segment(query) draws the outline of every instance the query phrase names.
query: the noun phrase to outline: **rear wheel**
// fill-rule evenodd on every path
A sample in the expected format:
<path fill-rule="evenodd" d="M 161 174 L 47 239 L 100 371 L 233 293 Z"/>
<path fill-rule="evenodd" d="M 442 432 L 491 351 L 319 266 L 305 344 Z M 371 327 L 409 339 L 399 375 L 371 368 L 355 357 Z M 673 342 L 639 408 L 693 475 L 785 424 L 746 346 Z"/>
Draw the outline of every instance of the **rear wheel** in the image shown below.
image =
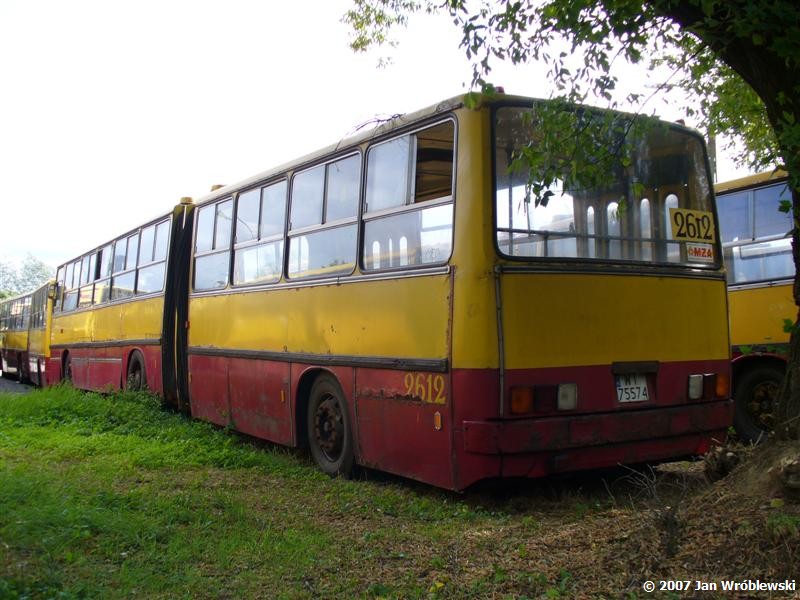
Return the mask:
<path fill-rule="evenodd" d="M 744 441 L 755 442 L 765 439 L 766 435 L 774 429 L 774 414 L 775 406 L 784 375 L 780 369 L 769 366 L 761 366 L 752 369 L 743 374 L 737 383 L 734 395 L 735 408 L 734 425 L 738 434 Z"/>
<path fill-rule="evenodd" d="M 348 477 L 352 474 L 354 461 L 353 438 L 347 405 L 338 382 L 330 375 L 325 374 L 318 377 L 311 388 L 308 411 L 307 430 L 311 454 L 321 470 L 330 475 Z"/>
<path fill-rule="evenodd" d="M 143 357 L 139 351 L 133 351 L 129 360 L 126 381 L 126 389 L 132 391 L 138 391 L 144 389 L 146 381 L 144 363 Z"/>

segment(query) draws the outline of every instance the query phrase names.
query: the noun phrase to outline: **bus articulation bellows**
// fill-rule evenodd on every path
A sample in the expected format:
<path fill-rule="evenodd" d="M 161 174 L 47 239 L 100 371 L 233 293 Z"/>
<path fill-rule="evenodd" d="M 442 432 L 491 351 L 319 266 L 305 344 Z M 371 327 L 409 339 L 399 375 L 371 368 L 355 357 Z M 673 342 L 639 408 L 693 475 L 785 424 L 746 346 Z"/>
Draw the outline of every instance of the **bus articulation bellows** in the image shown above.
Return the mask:
<path fill-rule="evenodd" d="M 724 438 L 733 415 L 728 389 L 730 364 L 724 270 L 703 139 L 689 129 L 664 123 L 636 141 L 630 166 L 618 165 L 612 181 L 597 189 L 554 189 L 548 205 L 535 207 L 528 196 L 528 175 L 513 163 L 520 148 L 535 139 L 535 127 L 527 116 L 534 99 L 500 95 L 469 109 L 456 97 L 193 201 L 183 201 L 172 211 L 60 266 L 48 368 L 87 390 L 146 386 L 197 418 L 289 446 L 308 445 L 317 464 L 329 474 L 347 474 L 359 464 L 456 490 L 492 477 L 534 477 L 556 472 L 695 455 Z"/>

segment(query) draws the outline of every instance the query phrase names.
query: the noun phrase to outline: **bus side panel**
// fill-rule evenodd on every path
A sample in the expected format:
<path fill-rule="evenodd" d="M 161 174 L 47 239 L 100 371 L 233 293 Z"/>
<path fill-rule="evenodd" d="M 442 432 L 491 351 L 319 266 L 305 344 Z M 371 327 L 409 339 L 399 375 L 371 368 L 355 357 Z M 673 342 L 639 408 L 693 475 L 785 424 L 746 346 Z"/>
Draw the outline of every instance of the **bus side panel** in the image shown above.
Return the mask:
<path fill-rule="evenodd" d="M 767 345 L 788 344 L 789 334 L 783 330 L 785 319 L 793 322 L 797 310 L 792 299 L 792 282 L 782 282 L 778 284 L 760 287 L 735 288 L 729 290 L 729 306 L 731 333 L 731 342 L 734 347 L 746 345 Z"/>
<path fill-rule="evenodd" d="M 453 473 L 451 457 L 451 427 L 450 410 L 452 399 L 448 375 L 443 373 L 358 369 L 356 398 L 360 461 L 363 465 L 402 475 L 447 488 L 453 488 Z"/>
<path fill-rule="evenodd" d="M 44 329 L 34 328 L 29 330 L 28 349 L 28 358 L 27 369 L 30 376 L 30 380 L 36 385 L 41 385 L 40 374 L 43 368 L 43 347 Z"/>
<path fill-rule="evenodd" d="M 80 389 L 92 389 L 90 385 L 89 368 L 89 362 L 92 352 L 84 348 L 76 348 L 70 351 L 70 363 L 72 382 L 74 386 Z"/>
<path fill-rule="evenodd" d="M 281 440 L 288 439 L 293 417 L 280 402 L 280 372 L 258 365 L 262 361 L 291 363 L 292 403 L 297 413 L 303 413 L 302 404 L 309 400 L 298 395 L 300 377 L 308 371 L 328 371 L 336 376 L 348 401 L 355 439 L 359 440 L 362 414 L 368 418 L 367 428 L 384 427 L 370 431 L 364 450 L 364 459 L 386 470 L 411 477 L 421 477 L 419 461 L 400 456 L 393 462 L 387 460 L 397 432 L 422 422 L 432 423 L 434 409 L 410 409 L 402 402 L 391 402 L 389 409 L 370 400 L 363 407 L 352 390 L 353 366 L 366 361 L 377 366 L 363 370 L 394 378 L 392 385 L 401 391 L 405 372 L 383 367 L 404 363 L 412 365 L 416 359 L 423 368 L 439 362 L 443 371 L 448 363 L 450 319 L 450 275 L 443 273 L 413 277 L 394 277 L 355 284 L 320 284 L 291 289 L 273 289 L 190 297 L 189 316 L 190 396 L 193 416 L 219 424 L 249 427 L 255 436 Z M 435 373 L 443 382 L 430 380 L 439 395 L 446 393 L 446 373 Z M 443 460 L 451 461 L 447 444 Z M 296 423 L 297 429 L 306 427 L 304 423 Z M 449 434 L 435 436 L 436 442 Z M 263 411 L 257 419 L 253 411 Z"/>
<path fill-rule="evenodd" d="M 15 373 L 20 380 L 24 380 L 28 378 L 29 373 L 27 368 L 28 358 L 28 330 L 10 330 L 5 333 L 5 338 L 3 352 L 3 370 Z"/>
<path fill-rule="evenodd" d="M 227 360 L 227 370 L 229 378 L 236 385 L 230 385 L 230 420 L 237 430 L 250 435 L 282 444 L 291 445 L 293 441 L 291 410 L 289 399 L 289 381 L 290 371 L 289 364 L 285 363 L 247 358 L 232 358 Z"/>
<path fill-rule="evenodd" d="M 230 409 L 228 393 L 228 359 L 219 356 L 189 355 L 189 387 L 191 398 L 191 413 L 193 417 L 223 426 L 230 425 Z"/>
<path fill-rule="evenodd" d="M 88 382 L 86 386 L 91 389 L 98 390 L 108 389 L 111 390 L 119 389 L 122 377 L 123 349 L 118 347 L 108 348 L 101 348 L 93 349 L 89 352 L 90 356 L 88 369 L 89 373 Z"/>
<path fill-rule="evenodd" d="M 497 414 L 499 407 L 499 369 L 454 369 L 452 374 L 454 403 L 453 408 L 453 454 L 455 466 L 455 472 L 453 489 L 461 490 L 480 480 L 495 477 L 500 477 L 502 473 L 502 457 L 498 454 L 466 452 L 465 423 L 477 419 L 483 419 L 486 415 Z"/>
<path fill-rule="evenodd" d="M 133 351 L 138 351 L 143 356 L 147 387 L 156 393 L 162 393 L 161 372 L 161 349 L 160 336 L 163 307 L 163 296 L 155 296 L 54 315 L 52 324 L 51 343 L 59 360 L 66 351 L 70 357 L 74 385 L 79 388 L 96 390 L 119 389 L 125 386 L 128 362 Z M 52 376 L 54 381 L 60 379 L 63 368 L 60 359 Z"/>

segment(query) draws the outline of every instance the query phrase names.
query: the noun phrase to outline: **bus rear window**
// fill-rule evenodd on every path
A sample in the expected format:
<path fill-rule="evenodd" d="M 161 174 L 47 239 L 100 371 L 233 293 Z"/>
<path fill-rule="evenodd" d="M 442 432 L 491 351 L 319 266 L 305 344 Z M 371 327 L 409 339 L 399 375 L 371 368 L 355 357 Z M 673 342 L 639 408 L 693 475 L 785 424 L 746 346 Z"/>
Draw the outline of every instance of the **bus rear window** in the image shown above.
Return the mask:
<path fill-rule="evenodd" d="M 665 125 L 653 127 L 632 149 L 633 159 L 628 167 L 620 162 L 616 171 L 602 187 L 588 188 L 565 187 L 564 180 L 557 180 L 547 191 L 547 201 L 538 203 L 531 193 L 529 172 L 516 161 L 524 147 L 536 145 L 537 133 L 528 116 L 531 108 L 505 107 L 496 111 L 494 143 L 495 165 L 496 241 L 501 254 L 520 259 L 580 259 L 703 266 L 718 266 L 720 261 L 713 208 L 702 140 L 686 132 Z"/>

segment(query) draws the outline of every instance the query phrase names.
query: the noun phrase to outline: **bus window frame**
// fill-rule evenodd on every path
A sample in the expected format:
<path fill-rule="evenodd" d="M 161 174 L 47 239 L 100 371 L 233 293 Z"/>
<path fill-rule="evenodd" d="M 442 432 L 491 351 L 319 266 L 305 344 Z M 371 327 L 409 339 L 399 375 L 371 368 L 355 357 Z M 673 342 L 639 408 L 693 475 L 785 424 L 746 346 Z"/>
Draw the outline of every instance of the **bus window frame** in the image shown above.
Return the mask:
<path fill-rule="evenodd" d="M 669 274 L 679 272 L 714 278 L 724 278 L 724 260 L 718 213 L 711 175 L 713 173 L 705 141 L 698 131 L 670 122 L 664 122 L 670 131 L 678 131 L 699 142 L 704 150 L 703 163 L 709 180 L 707 192 L 712 206 L 716 239 L 712 245 L 716 256 L 714 263 L 688 262 L 684 260 L 685 248 L 681 247 L 681 260 L 677 262 L 657 261 L 652 258 L 647 261 L 622 258 L 616 259 L 581 256 L 528 256 L 510 255 L 502 250 L 498 239 L 496 138 L 497 134 L 497 111 L 510 108 L 530 108 L 530 106 L 513 100 L 491 104 L 490 113 L 489 156 L 491 173 L 492 244 L 497 257 L 512 264 L 516 268 L 528 268 L 536 270 L 547 270 L 555 267 L 563 271 L 576 271 L 607 272 L 622 268 L 629 272 L 651 272 Z M 661 225 L 669 232 L 669 222 L 662 223 L 652 196 L 644 195 L 627 201 L 636 204 L 638 210 L 643 199 L 650 200 L 651 234 L 655 234 Z M 615 239 L 600 235 L 595 228 L 594 240 L 605 242 L 619 241 L 623 244 L 637 240 L 628 238 Z M 658 242 L 672 242 L 666 235 L 662 240 L 652 239 L 647 241 L 656 245 L 653 249 L 654 256 L 659 255 Z M 668 195 L 675 192 L 676 184 L 670 184 L 664 195 L 665 202 Z M 560 232 L 549 232 L 559 237 Z M 595 220 L 599 214 L 595 209 Z"/>
<path fill-rule="evenodd" d="M 396 130 L 371 142 L 364 151 L 362 195 L 359 207 L 358 258 L 358 268 L 363 275 L 368 276 L 405 272 L 443 266 L 449 264 L 455 250 L 456 208 L 458 163 L 459 125 L 458 120 L 453 113 L 447 113 L 415 124 L 411 127 Z M 366 211 L 369 161 L 369 155 L 373 148 L 407 136 L 415 136 L 413 152 L 409 151 L 409 170 L 407 174 L 407 184 L 409 188 L 416 182 L 417 156 L 418 147 L 416 135 L 421 132 L 446 123 L 452 124 L 453 129 L 451 182 L 449 195 L 416 202 L 411 189 L 407 189 L 407 196 L 405 204 L 371 211 Z M 413 212 L 422 212 L 428 209 L 450 204 L 452 210 L 449 254 L 440 261 L 374 268 L 367 268 L 366 227 L 369 222 Z"/>
<path fill-rule="evenodd" d="M 192 238 L 191 254 L 190 293 L 196 294 L 219 293 L 231 289 L 233 263 L 232 262 L 235 233 L 236 205 L 236 191 L 213 199 L 198 206 L 193 217 L 194 223 Z M 196 289 L 197 262 L 198 258 L 203 258 L 228 253 L 228 263 L 226 273 L 226 281 L 224 285 L 216 287 Z M 211 246 L 210 250 L 197 251 L 198 224 L 202 210 L 213 208 L 213 224 L 211 238 Z M 222 204 L 231 201 L 231 224 L 227 245 L 223 248 L 215 247 L 217 236 L 217 229 L 219 209 Z"/>
<path fill-rule="evenodd" d="M 771 276 L 737 281 L 730 279 L 736 275 L 735 267 L 738 259 L 733 258 L 733 254 L 738 251 L 740 261 L 746 258 L 743 254 L 746 249 L 753 249 L 753 258 L 758 255 L 755 247 L 761 244 L 768 244 L 785 240 L 791 240 L 791 229 L 784 234 L 778 233 L 757 237 L 758 223 L 760 213 L 757 209 L 756 193 L 771 188 L 779 188 L 779 201 L 784 190 L 790 194 L 787 177 L 771 180 L 761 181 L 739 188 L 733 188 L 716 193 L 718 213 L 721 213 L 720 207 L 727 204 L 725 197 L 740 194 L 746 194 L 746 210 L 749 216 L 749 237 L 722 242 L 723 257 L 726 267 L 726 282 L 729 289 L 752 287 L 764 287 L 794 281 L 795 273 L 778 276 Z M 785 252 L 764 252 L 763 257 L 785 254 Z M 791 259 L 791 246 L 788 254 Z M 722 231 L 719 238 L 722 240 Z"/>
<path fill-rule="evenodd" d="M 360 234 L 361 208 L 365 191 L 365 153 L 361 147 L 352 147 L 301 166 L 291 171 L 287 193 L 287 205 L 284 229 L 284 240 L 282 274 L 281 280 L 296 283 L 334 278 L 351 277 L 359 266 L 358 255 L 362 240 Z M 308 269 L 291 276 L 289 261 L 291 254 L 291 242 L 321 232 L 327 232 L 345 228 L 354 225 L 354 250 L 352 266 L 348 270 L 310 274 Z M 327 222 L 329 167 L 335 163 L 346 160 L 353 157 L 358 157 L 358 191 L 354 216 L 340 218 Z M 296 177 L 323 166 L 323 191 L 321 213 L 321 222 L 293 229 L 291 227 L 291 214 Z"/>
<path fill-rule="evenodd" d="M 264 286 L 273 286 L 281 282 L 285 276 L 287 236 L 287 226 L 289 211 L 289 202 L 290 182 L 287 174 L 282 174 L 251 186 L 238 190 L 233 194 L 235 198 L 234 209 L 234 225 L 232 235 L 233 240 L 231 253 L 230 266 L 231 271 L 230 276 L 229 287 L 235 289 L 250 288 Z M 273 244 L 277 242 L 281 242 L 281 258 L 277 278 L 266 281 L 251 280 L 236 283 L 236 252 Z M 261 231 L 264 214 L 264 191 L 269 188 L 282 183 L 285 185 L 283 197 L 283 215 L 281 232 L 262 237 Z M 253 238 L 237 243 L 236 239 L 239 211 L 239 200 L 241 196 L 254 190 L 258 190 L 258 230 Z"/>
<path fill-rule="evenodd" d="M 56 300 L 54 306 L 54 313 L 64 314 L 95 309 L 114 304 L 149 298 L 164 293 L 166 285 L 166 263 L 169 258 L 168 254 L 163 261 L 154 261 L 150 263 L 139 265 L 139 255 L 142 230 L 154 225 L 156 231 L 160 224 L 167 223 L 167 231 L 170 236 L 172 218 L 170 214 L 160 216 L 99 245 L 90 251 L 59 265 L 56 278 Z M 160 291 L 137 294 L 139 268 L 151 266 L 160 262 L 165 262 L 164 280 Z M 134 273 L 133 293 L 119 298 L 113 298 L 114 281 L 117 277 Z M 89 258 L 89 262 L 93 264 L 94 270 L 89 274 L 90 282 L 72 287 L 74 280 L 82 276 L 79 269 L 76 275 L 70 267 L 78 264 L 82 265 L 85 258 Z M 135 235 L 137 239 L 136 259 L 132 268 L 125 268 L 128 258 L 128 239 Z M 126 251 L 122 269 L 115 272 L 114 260 L 118 244 L 124 240 Z M 97 283 L 107 283 L 108 291 L 106 301 L 94 302 Z M 85 306 L 79 306 L 80 293 L 82 289 L 92 287 L 91 302 Z M 110 247 L 109 273 L 105 275 L 102 271 L 102 253 Z M 78 293 L 78 298 L 73 308 L 64 309 L 64 301 L 69 293 Z M 73 282 L 65 281 L 71 273 Z"/>

